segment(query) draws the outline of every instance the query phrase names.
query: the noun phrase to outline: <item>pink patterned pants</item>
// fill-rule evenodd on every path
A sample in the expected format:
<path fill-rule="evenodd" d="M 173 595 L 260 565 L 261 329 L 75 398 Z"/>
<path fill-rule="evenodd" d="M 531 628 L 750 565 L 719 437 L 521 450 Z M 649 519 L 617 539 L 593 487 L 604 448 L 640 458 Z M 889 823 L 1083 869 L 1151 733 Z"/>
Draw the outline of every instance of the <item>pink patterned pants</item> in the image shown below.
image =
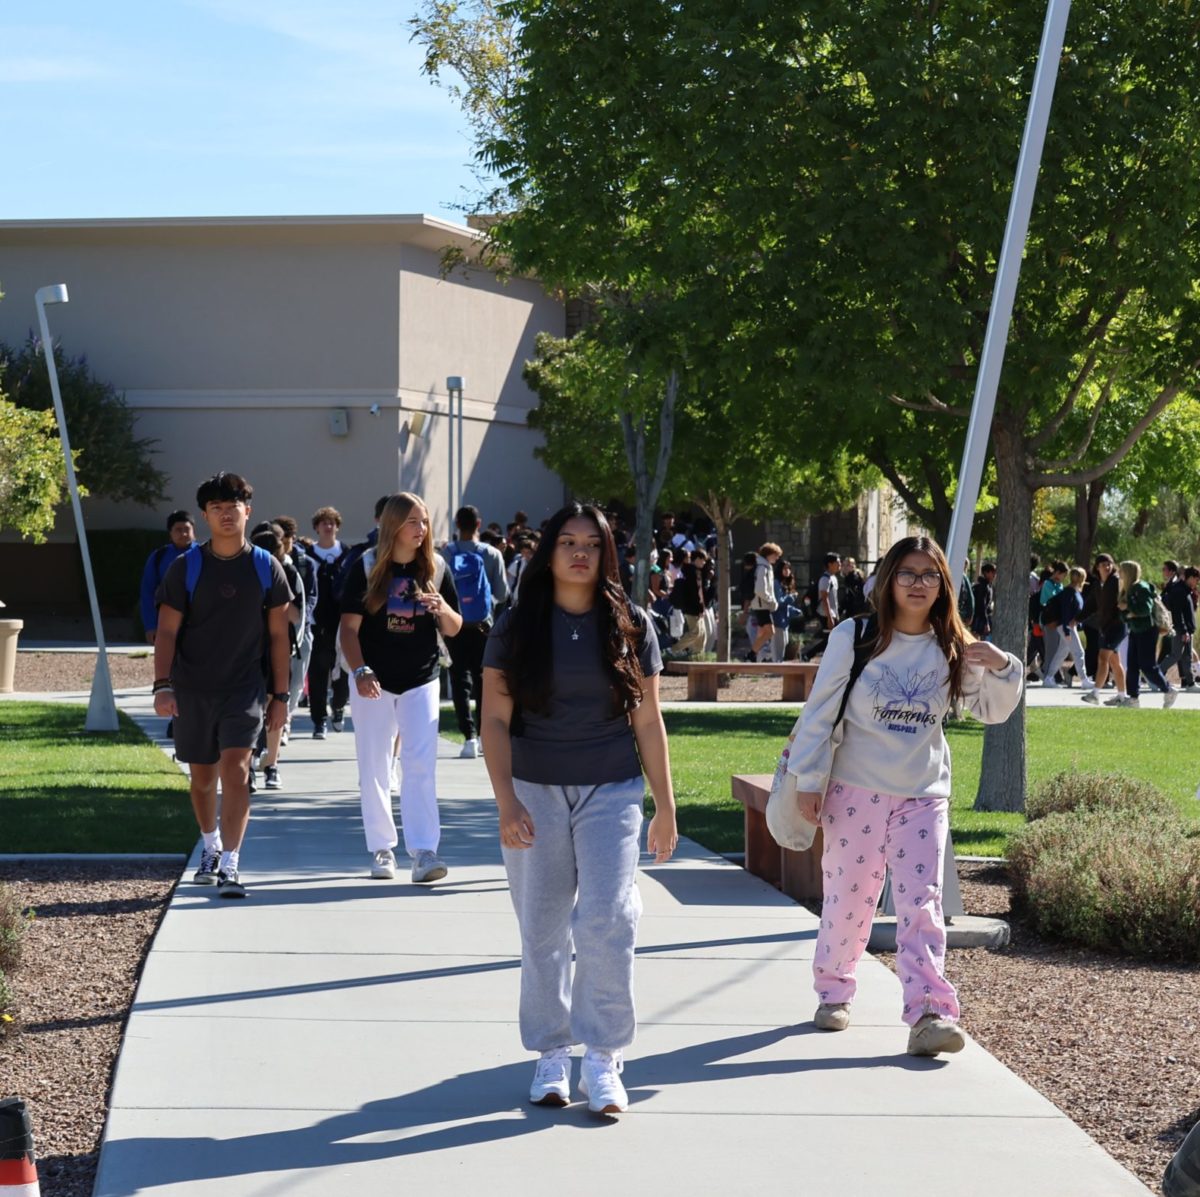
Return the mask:
<path fill-rule="evenodd" d="M 822 1003 L 852 1003 L 856 990 L 855 968 L 867 944 L 887 865 L 892 874 L 892 890 L 897 916 L 896 969 L 903 987 L 903 1021 L 910 1026 L 928 1012 L 957 1020 L 960 1012 L 956 992 L 944 976 L 945 932 L 941 902 L 942 867 L 948 828 L 948 800 L 907 798 L 869 791 L 832 780 L 825 795 L 821 813 L 824 847 L 822 859 L 824 899 L 814 963 L 814 987 Z"/>

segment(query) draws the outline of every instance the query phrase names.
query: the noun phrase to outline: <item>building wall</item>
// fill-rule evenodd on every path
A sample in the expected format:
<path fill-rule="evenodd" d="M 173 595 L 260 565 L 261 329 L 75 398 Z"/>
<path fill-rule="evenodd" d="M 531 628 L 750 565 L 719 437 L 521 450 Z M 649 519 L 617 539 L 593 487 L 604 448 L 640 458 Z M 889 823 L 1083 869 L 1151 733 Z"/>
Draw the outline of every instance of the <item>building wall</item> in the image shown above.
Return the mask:
<path fill-rule="evenodd" d="M 561 502 L 561 482 L 532 456 L 539 439 L 524 423 L 534 399 L 520 377 L 539 330 L 562 334 L 564 308 L 528 279 L 502 285 L 486 270 L 441 276 L 438 246 L 462 233 L 428 220 L 400 217 L 400 222 L 92 222 L 84 227 L 48 222 L 35 228 L 0 226 L 0 340 L 19 343 L 37 322 L 32 293 L 47 282 L 67 282 L 71 302 L 48 309 L 53 334 L 70 354 L 86 353 L 97 376 L 113 384 L 138 414 L 137 435 L 158 440 L 156 464 L 168 474 L 168 497 L 156 509 L 85 499 L 85 518 L 90 528 L 157 527 L 174 506 L 192 507 L 197 482 L 221 467 L 243 473 L 256 485 L 256 514 L 290 513 L 301 519 L 326 502 L 340 508 L 355 536 L 368 526 L 375 497 L 400 485 L 417 487 L 428 496 L 437 528 L 448 524 L 446 375 L 465 376 L 465 499 L 503 521 L 518 507 L 548 513 Z M 422 438 L 408 436 L 409 419 L 418 410 L 429 414 Z M 331 433 L 331 413 L 346 413 L 347 435 Z M 57 541 L 74 535 L 68 511 L 54 534 Z"/>

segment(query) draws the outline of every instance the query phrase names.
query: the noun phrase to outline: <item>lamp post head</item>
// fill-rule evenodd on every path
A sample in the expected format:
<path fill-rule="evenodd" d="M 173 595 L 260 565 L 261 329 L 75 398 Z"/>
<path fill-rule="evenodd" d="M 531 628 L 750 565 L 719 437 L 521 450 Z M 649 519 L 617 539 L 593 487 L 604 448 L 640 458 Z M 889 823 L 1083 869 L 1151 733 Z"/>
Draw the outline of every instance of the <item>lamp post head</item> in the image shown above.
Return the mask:
<path fill-rule="evenodd" d="M 462 392 L 464 389 L 464 379 L 460 376 L 448 376 L 446 380 L 447 392 Z"/>
<path fill-rule="evenodd" d="M 35 302 L 40 305 L 55 303 L 65 303 L 69 301 L 66 284 L 54 284 L 41 287 L 35 293 Z"/>

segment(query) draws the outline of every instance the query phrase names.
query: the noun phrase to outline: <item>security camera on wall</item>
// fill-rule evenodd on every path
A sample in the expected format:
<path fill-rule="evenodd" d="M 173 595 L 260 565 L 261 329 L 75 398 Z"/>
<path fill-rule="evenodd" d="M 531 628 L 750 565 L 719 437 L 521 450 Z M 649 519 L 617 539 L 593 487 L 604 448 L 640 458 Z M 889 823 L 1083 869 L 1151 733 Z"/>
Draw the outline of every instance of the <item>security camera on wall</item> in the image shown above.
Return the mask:
<path fill-rule="evenodd" d="M 379 416 L 381 412 L 381 405 L 378 403 L 374 403 L 370 406 L 369 411 L 372 416 Z"/>

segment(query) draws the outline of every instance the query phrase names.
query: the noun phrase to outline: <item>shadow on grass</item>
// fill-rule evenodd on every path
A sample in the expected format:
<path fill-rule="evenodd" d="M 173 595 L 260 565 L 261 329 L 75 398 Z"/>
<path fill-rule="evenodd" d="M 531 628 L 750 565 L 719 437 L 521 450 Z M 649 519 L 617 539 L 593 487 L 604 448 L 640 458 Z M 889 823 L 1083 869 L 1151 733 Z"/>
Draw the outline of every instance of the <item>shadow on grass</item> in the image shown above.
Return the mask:
<path fill-rule="evenodd" d="M 780 747 L 792 729 L 796 718 L 795 711 L 776 711 L 759 709 L 745 710 L 703 710 L 691 711 L 674 709 L 662 712 L 668 735 L 733 735 L 760 736 L 780 742 Z"/>

